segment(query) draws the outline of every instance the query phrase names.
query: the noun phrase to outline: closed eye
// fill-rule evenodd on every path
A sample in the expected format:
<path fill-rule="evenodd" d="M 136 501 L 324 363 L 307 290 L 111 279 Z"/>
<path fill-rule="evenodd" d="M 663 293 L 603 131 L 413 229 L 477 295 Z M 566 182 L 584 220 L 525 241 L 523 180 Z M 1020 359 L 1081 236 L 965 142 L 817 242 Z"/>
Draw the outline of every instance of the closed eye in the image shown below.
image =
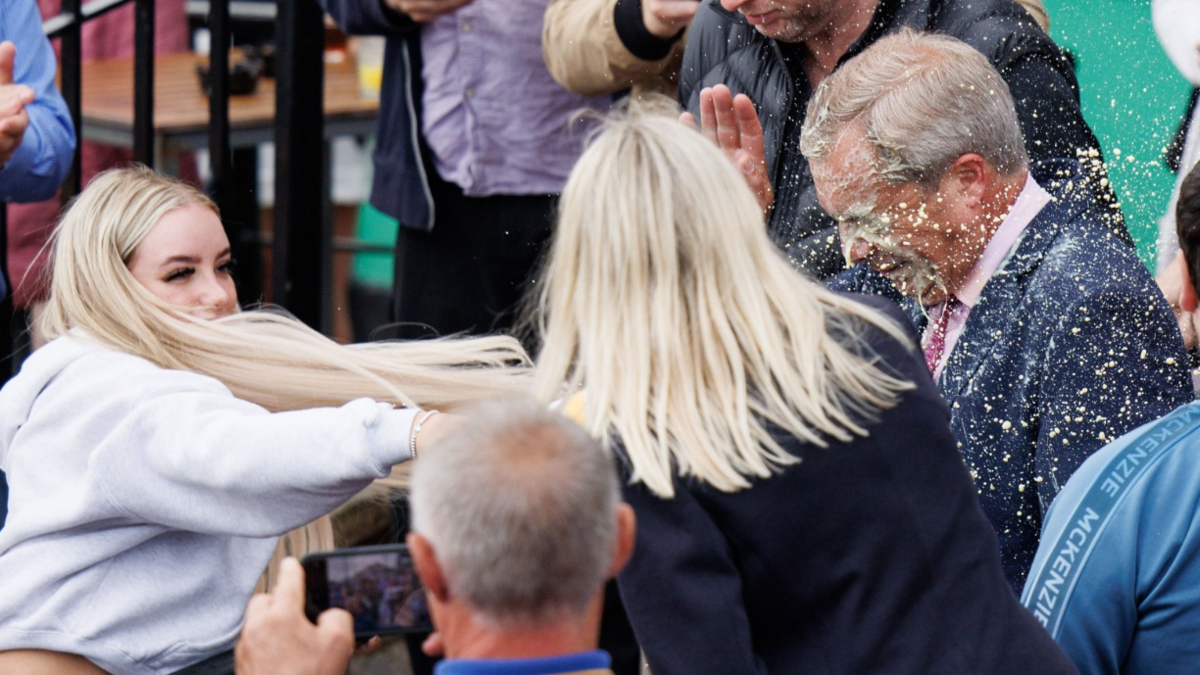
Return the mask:
<path fill-rule="evenodd" d="M 170 271 L 164 278 L 165 281 L 170 282 L 178 280 L 186 279 L 196 272 L 193 267 L 183 267 Z"/>

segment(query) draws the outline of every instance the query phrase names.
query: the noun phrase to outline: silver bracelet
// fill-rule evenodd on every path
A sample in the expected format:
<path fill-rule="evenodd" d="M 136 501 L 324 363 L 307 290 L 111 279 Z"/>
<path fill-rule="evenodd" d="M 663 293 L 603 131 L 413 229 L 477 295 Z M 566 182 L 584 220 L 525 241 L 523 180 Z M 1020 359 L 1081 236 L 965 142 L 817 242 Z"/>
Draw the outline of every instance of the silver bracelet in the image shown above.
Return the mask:
<path fill-rule="evenodd" d="M 423 425 L 433 416 L 441 412 L 435 409 L 429 409 L 418 415 L 411 428 L 409 442 L 409 447 L 411 456 L 414 461 L 417 457 L 417 448 L 416 444 L 417 436 L 421 430 Z"/>

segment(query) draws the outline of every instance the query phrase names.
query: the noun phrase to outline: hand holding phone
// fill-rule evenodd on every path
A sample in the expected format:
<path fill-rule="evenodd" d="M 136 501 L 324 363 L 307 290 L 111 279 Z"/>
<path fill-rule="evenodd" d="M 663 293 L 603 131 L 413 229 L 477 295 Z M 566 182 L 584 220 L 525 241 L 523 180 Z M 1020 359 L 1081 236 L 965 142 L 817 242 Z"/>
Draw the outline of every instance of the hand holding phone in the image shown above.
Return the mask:
<path fill-rule="evenodd" d="M 402 544 L 341 549 L 307 555 L 302 561 L 306 578 L 305 612 L 312 620 L 328 608 L 342 608 L 352 614 L 355 638 L 364 639 L 377 635 L 428 632 L 433 630 L 424 588 L 417 574 L 407 547 Z"/>
<path fill-rule="evenodd" d="M 317 617 L 315 624 L 301 613 L 305 603 L 304 574 L 300 564 L 294 558 L 287 558 L 281 563 L 278 583 L 270 594 L 255 595 L 247 608 L 245 624 L 235 649 L 235 664 L 238 675 L 254 675 L 276 673 L 288 673 L 292 675 L 341 675 L 345 672 L 354 648 L 350 617 L 343 612 L 326 612 Z"/>

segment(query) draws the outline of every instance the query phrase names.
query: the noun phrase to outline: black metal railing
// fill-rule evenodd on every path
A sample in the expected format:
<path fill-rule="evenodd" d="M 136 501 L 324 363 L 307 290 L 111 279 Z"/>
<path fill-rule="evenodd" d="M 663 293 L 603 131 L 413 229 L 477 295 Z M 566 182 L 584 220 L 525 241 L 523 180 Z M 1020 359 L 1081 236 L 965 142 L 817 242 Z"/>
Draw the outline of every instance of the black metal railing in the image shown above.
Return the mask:
<path fill-rule="evenodd" d="M 211 40 L 210 45 L 209 82 L 211 88 L 209 98 L 209 155 L 211 174 L 210 192 L 219 209 L 226 214 L 231 204 L 231 192 L 229 183 L 232 172 L 232 160 L 230 148 L 230 124 L 228 110 L 229 86 L 229 52 L 232 42 L 228 0 L 218 0 L 210 3 L 208 21 Z"/>
<path fill-rule="evenodd" d="M 82 141 L 82 25 L 87 22 L 131 2 L 136 4 L 134 108 L 134 138 L 133 149 L 134 161 L 153 166 L 153 78 L 155 31 L 155 11 L 154 0 L 93 0 L 83 7 L 82 0 L 62 0 L 61 13 L 43 22 L 43 29 L 49 39 L 61 38 L 61 70 L 60 87 L 78 137 Z M 64 184 L 64 197 L 68 198 L 78 193 L 81 187 L 80 162 L 82 142 L 77 142 L 71 172 Z"/>
<path fill-rule="evenodd" d="M 328 333 L 330 329 L 331 223 L 327 193 L 329 171 L 323 120 L 323 13 L 315 0 L 276 0 L 276 142 L 274 235 L 272 239 L 272 292 L 267 300 L 290 310 L 303 321 Z M 154 117 L 154 0 L 93 0 L 84 5 L 81 0 L 62 0 L 61 12 L 42 24 L 47 37 L 62 39 L 60 85 L 80 142 L 83 138 L 81 87 L 81 28 L 85 22 L 131 2 L 136 5 L 133 157 L 135 161 L 153 167 L 155 142 Z M 236 167 L 230 141 L 229 92 L 229 52 L 232 40 L 230 0 L 212 0 L 208 5 L 207 23 L 211 36 L 209 154 L 211 173 L 210 195 L 225 214 L 247 213 L 246 199 L 239 201 L 236 183 L 255 181 L 253 160 Z M 0 385 L 13 374 L 15 335 L 11 291 L 0 305 Z M 235 248 L 260 246 L 257 217 L 225 218 L 229 236 Z M 78 194 L 81 184 L 79 143 L 70 174 L 62 187 L 64 200 Z M 4 205 L 0 203 L 0 253 L 7 253 L 7 243 Z M 319 214 L 320 231 L 296 231 L 297 227 L 313 222 L 312 214 Z M 0 274 L 7 276 L 6 255 L 0 255 Z"/>
<path fill-rule="evenodd" d="M 275 202 L 272 251 L 272 302 L 286 308 L 306 323 L 327 334 L 331 331 L 329 306 L 330 296 L 332 220 L 327 196 L 329 169 L 324 132 L 323 84 L 324 80 L 324 31 L 323 12 L 315 0 L 277 0 Z M 315 222 L 320 223 L 319 232 L 300 231 L 301 224 Z"/>

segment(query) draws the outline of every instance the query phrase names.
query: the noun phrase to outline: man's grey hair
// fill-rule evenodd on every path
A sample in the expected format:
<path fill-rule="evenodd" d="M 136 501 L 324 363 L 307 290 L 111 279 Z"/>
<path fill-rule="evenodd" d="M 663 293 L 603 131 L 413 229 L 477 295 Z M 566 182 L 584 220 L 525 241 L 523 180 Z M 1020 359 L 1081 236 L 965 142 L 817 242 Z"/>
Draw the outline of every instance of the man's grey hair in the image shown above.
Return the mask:
<path fill-rule="evenodd" d="M 461 412 L 467 422 L 415 461 L 410 498 L 413 529 L 431 542 L 450 591 L 485 620 L 500 624 L 538 625 L 584 611 L 607 578 L 614 551 L 620 490 L 613 458 L 577 424 L 527 397 L 483 401 Z"/>
<path fill-rule="evenodd" d="M 907 28 L 883 38 L 838 69 L 823 82 L 808 105 L 801 137 L 801 150 L 811 163 L 828 157 L 843 132 L 858 124 L 875 152 L 874 171 L 886 183 L 916 182 L 928 186 L 935 183 L 962 154 L 977 153 L 1004 176 L 1028 168 L 1028 156 L 1008 85 L 981 53 L 960 40 L 943 35 L 919 33 Z"/>

